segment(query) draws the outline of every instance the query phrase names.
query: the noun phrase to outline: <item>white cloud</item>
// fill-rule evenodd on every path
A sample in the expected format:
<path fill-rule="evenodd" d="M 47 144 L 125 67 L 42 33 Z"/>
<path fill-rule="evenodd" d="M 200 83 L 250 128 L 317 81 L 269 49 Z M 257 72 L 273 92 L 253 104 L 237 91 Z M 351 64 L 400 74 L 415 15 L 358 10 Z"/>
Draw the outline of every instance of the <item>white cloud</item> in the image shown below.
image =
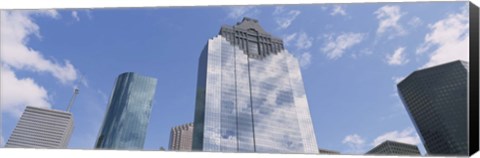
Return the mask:
<path fill-rule="evenodd" d="M 237 19 L 245 17 L 253 17 L 259 14 L 260 11 L 253 6 L 233 6 L 235 7 L 230 7 L 227 9 L 228 13 L 227 18 L 233 19 Z"/>
<path fill-rule="evenodd" d="M 352 135 L 348 135 L 343 139 L 342 144 L 345 144 L 349 146 L 351 150 L 350 152 L 356 153 L 360 153 L 363 152 L 365 144 L 365 139 L 360 136 L 357 134 L 350 134 Z"/>
<path fill-rule="evenodd" d="M 108 103 L 108 98 L 107 94 L 102 91 L 99 89 L 97 89 L 97 94 L 98 92 L 99 96 L 101 96 L 103 103 L 106 104 Z"/>
<path fill-rule="evenodd" d="M 311 47 L 312 46 L 313 38 L 308 36 L 305 32 L 300 32 L 296 42 L 296 48 L 299 49 L 307 49 Z"/>
<path fill-rule="evenodd" d="M 290 45 L 290 42 L 294 40 L 296 38 L 297 34 L 298 33 L 291 33 L 293 34 L 285 35 L 283 38 L 284 43 L 286 46 Z"/>
<path fill-rule="evenodd" d="M 82 73 L 78 71 L 79 76 L 78 78 L 73 85 L 73 89 L 75 89 L 79 87 L 79 85 L 83 85 L 84 87 L 89 88 L 89 84 L 88 81 Z"/>
<path fill-rule="evenodd" d="M 387 5 L 380 8 L 376 11 L 373 13 L 377 15 L 377 19 L 379 20 L 379 26 L 377 30 L 377 35 L 381 35 L 387 32 L 387 31 L 391 31 L 391 33 L 389 36 L 390 39 L 396 36 L 401 36 L 406 34 L 406 32 L 402 26 L 398 23 L 399 19 L 405 14 L 400 11 L 400 6 L 395 6 Z"/>
<path fill-rule="evenodd" d="M 352 52 L 351 56 L 353 59 L 357 59 L 358 58 L 357 54 L 353 53 Z"/>
<path fill-rule="evenodd" d="M 311 63 L 311 53 L 309 52 L 305 52 L 300 56 L 299 61 L 299 63 L 302 68 L 304 68 L 308 67 Z"/>
<path fill-rule="evenodd" d="M 342 142 L 344 144 L 351 143 L 349 144 L 361 145 L 365 143 L 365 140 L 357 134 L 354 134 L 346 136 Z"/>
<path fill-rule="evenodd" d="M 320 9 L 323 11 L 325 11 L 329 8 L 327 6 L 323 5 L 321 7 L 320 5 Z"/>
<path fill-rule="evenodd" d="M 340 57 L 344 54 L 347 49 L 359 43 L 363 40 L 365 35 L 361 33 L 343 33 L 336 37 L 332 35 L 327 36 L 327 41 L 324 46 L 321 50 L 326 54 L 329 59 L 336 59 Z"/>
<path fill-rule="evenodd" d="M 1 69 L 0 78 L 1 85 L 0 92 L 0 102 L 2 114 L 4 112 L 8 112 L 14 116 L 20 117 L 26 105 L 45 108 L 50 108 L 51 106 L 48 97 L 47 91 L 43 87 L 39 85 L 31 78 L 18 78 L 12 70 L 6 65 L 2 65 Z"/>
<path fill-rule="evenodd" d="M 39 73 L 44 72 L 50 74 L 63 84 L 70 83 L 77 79 L 77 72 L 73 65 L 66 59 L 63 64 L 45 58 L 42 53 L 27 46 L 28 40 L 33 35 L 41 39 L 39 26 L 32 21 L 31 16 L 36 15 L 46 16 L 52 18 L 59 18 L 58 13 L 54 10 L 46 10 L 42 11 L 1 11 L 1 48 L 0 57 L 2 65 L 1 82 L 1 101 L 2 113 L 7 112 L 16 116 L 20 115 L 26 105 L 39 107 L 50 108 L 51 106 L 48 93 L 44 88 L 36 83 L 33 78 L 26 77 L 22 78 L 17 77 L 15 71 L 22 71 L 20 70 L 35 72 Z"/>
<path fill-rule="evenodd" d="M 92 21 L 93 17 L 92 13 L 90 9 L 86 9 L 88 10 L 85 10 L 87 16 L 90 21 L 91 19 Z"/>
<path fill-rule="evenodd" d="M 360 49 L 360 54 L 365 55 L 372 55 L 373 53 L 372 49 L 370 48 L 365 48 L 361 50 Z"/>
<path fill-rule="evenodd" d="M 298 33 L 293 33 L 288 35 L 284 35 L 284 43 L 286 46 L 290 45 L 290 43 L 294 41 L 295 43 L 295 49 L 298 51 L 304 51 L 309 49 L 312 45 L 314 38 L 310 37 L 304 32 L 296 32 Z M 299 63 L 302 68 L 307 68 L 309 64 L 310 66 L 311 60 L 311 53 L 309 52 L 302 52 L 304 53 L 295 54 L 295 56 L 299 59 Z"/>
<path fill-rule="evenodd" d="M 414 27 L 417 27 L 423 24 L 423 22 L 420 18 L 415 16 L 416 17 L 411 18 L 409 22 L 407 23 L 410 25 Z"/>
<path fill-rule="evenodd" d="M 400 47 L 396 49 L 395 52 L 386 56 L 387 61 L 389 65 L 403 65 L 409 62 L 409 61 L 405 56 L 404 52 L 405 48 L 404 47 Z"/>
<path fill-rule="evenodd" d="M 72 11 L 72 13 L 71 13 L 73 18 L 77 21 L 80 21 L 80 17 L 79 19 L 77 11 Z"/>
<path fill-rule="evenodd" d="M 337 5 L 336 4 L 333 8 L 331 13 L 329 14 L 333 16 L 338 15 L 344 16 L 348 14 L 346 13 L 345 9 L 341 6 Z"/>
<path fill-rule="evenodd" d="M 80 78 L 80 83 L 86 87 L 88 88 L 89 87 L 88 80 L 86 78 L 82 78 L 81 80 Z"/>
<path fill-rule="evenodd" d="M 282 6 L 278 6 L 276 7 L 275 8 L 275 9 L 273 13 L 273 15 L 277 15 L 285 11 L 284 7 Z"/>
<path fill-rule="evenodd" d="M 407 77 L 405 76 L 394 76 L 393 78 L 392 76 L 392 80 L 394 81 L 393 87 L 393 91 L 391 95 L 389 95 L 398 99 L 399 95 L 398 96 L 397 85 L 399 83 Z M 401 103 L 400 103 L 401 105 L 403 104 Z"/>
<path fill-rule="evenodd" d="M 392 79 L 395 83 L 396 84 L 397 84 L 406 78 L 405 76 L 399 76 L 401 77 L 394 76 L 396 77 L 392 77 Z"/>
<path fill-rule="evenodd" d="M 1 38 L 2 36 L 1 45 L 1 59 L 2 63 L 6 64 L 16 69 L 21 69 L 30 70 L 36 72 L 47 72 L 52 74 L 52 75 L 63 83 L 75 80 L 77 77 L 77 73 L 73 65 L 67 60 L 62 64 L 45 59 L 41 53 L 33 49 L 26 46 L 30 35 L 33 34 L 40 38 L 39 27 L 29 18 L 33 14 L 47 15 L 51 17 L 58 17 L 56 12 L 48 11 L 27 12 L 25 11 L 3 11 L 1 15 Z"/>
<path fill-rule="evenodd" d="M 28 10 L 26 11 L 1 11 L 1 24 L 2 48 L 3 46 L 3 42 L 8 42 L 5 39 L 15 42 L 20 41 L 24 42 L 28 42 L 28 38 L 24 38 L 26 34 L 32 34 L 41 39 L 38 29 L 37 25 L 31 21 L 30 16 L 33 15 L 41 15 L 50 17 L 55 19 L 60 17 L 58 13 L 54 10 L 46 10 L 38 11 Z"/>
<path fill-rule="evenodd" d="M 283 36 L 284 42 L 285 45 L 288 46 L 292 43 L 290 42 L 295 42 L 295 48 L 298 50 L 304 50 L 308 49 L 312 46 L 314 38 L 309 36 L 304 32 L 296 32 L 298 33 L 294 33 L 286 35 Z"/>
<path fill-rule="evenodd" d="M 418 48 L 416 53 L 420 55 L 426 52 L 428 52 L 430 57 L 428 62 L 422 66 L 422 68 L 429 67 L 445 63 L 450 61 L 457 60 L 462 60 L 469 61 L 469 21 L 468 8 L 464 7 L 461 13 L 454 13 L 450 14 L 445 18 L 440 20 L 433 24 L 429 25 L 431 32 L 426 35 L 423 44 Z M 428 51 L 434 49 L 429 52 Z"/>
<path fill-rule="evenodd" d="M 387 140 L 390 140 L 405 143 L 410 144 L 417 145 L 420 143 L 420 139 L 413 128 L 407 128 L 402 131 L 391 131 L 377 137 L 371 144 L 372 146 L 376 146 Z"/>
<path fill-rule="evenodd" d="M 301 12 L 297 10 L 293 10 L 287 11 L 283 8 L 282 9 L 278 9 L 276 8 L 273 14 L 278 16 L 274 17 L 276 24 L 277 22 L 278 28 L 279 29 L 285 29 L 289 27 L 296 18 L 297 16 L 301 14 Z"/>

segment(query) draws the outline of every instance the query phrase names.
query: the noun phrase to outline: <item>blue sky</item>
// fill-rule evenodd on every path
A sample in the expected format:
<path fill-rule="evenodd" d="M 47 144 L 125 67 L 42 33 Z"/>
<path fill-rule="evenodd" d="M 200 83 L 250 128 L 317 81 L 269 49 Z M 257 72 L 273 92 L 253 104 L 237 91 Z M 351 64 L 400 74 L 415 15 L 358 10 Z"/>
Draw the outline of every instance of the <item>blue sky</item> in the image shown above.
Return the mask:
<path fill-rule="evenodd" d="M 320 148 L 339 151 L 345 154 L 356 154 L 365 152 L 387 139 L 416 144 L 424 151 L 422 144 L 396 92 L 395 84 L 415 70 L 459 59 L 468 60 L 468 10 L 466 2 L 382 3 L 312 5 L 212 7 L 182 7 L 89 9 L 73 10 L 69 9 L 24 11 L 1 11 L 1 60 L 2 64 L 1 83 L 1 99 L 2 129 L 0 145 L 4 146 L 26 105 L 65 110 L 75 87 L 79 87 L 80 92 L 72 109 L 76 125 L 68 148 L 92 149 L 107 106 L 115 79 L 120 73 L 132 71 L 159 79 L 144 149 L 155 150 L 168 146 L 170 127 L 193 121 L 198 58 L 207 40 L 217 35 L 221 25 L 233 25 L 245 16 L 257 19 L 266 31 L 275 36 L 283 38 L 287 49 L 299 59 L 317 140 Z"/>

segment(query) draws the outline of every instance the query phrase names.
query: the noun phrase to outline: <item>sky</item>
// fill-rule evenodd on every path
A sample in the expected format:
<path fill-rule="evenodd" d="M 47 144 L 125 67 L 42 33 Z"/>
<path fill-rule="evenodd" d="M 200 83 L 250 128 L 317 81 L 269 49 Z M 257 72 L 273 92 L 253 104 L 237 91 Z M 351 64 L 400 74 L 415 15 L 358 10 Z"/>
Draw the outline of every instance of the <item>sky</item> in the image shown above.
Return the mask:
<path fill-rule="evenodd" d="M 1 11 L 1 122 L 0 147 L 8 140 L 26 105 L 61 110 L 66 109 L 75 88 L 79 88 L 80 92 L 71 110 L 74 117 L 74 130 L 68 147 L 75 149 L 92 149 L 101 125 L 116 77 L 123 72 L 133 72 L 157 78 L 158 82 L 144 148 L 146 150 L 157 150 L 161 147 L 168 148 L 170 129 L 178 125 L 193 122 L 198 61 L 200 53 L 208 40 L 217 35 L 222 25 L 234 25 L 245 16 L 258 19 L 261 26 L 269 33 L 284 40 L 286 48 L 299 60 L 316 137 L 319 148 L 338 151 L 344 154 L 362 154 L 386 140 L 393 140 L 418 145 L 423 154 L 425 149 L 397 93 L 396 84 L 411 73 L 416 70 L 459 59 L 468 61 L 469 32 L 467 2 L 419 2 L 415 3 L 379 3 L 345 4 L 232 6 L 191 7 L 126 8 L 76 9 Z"/>

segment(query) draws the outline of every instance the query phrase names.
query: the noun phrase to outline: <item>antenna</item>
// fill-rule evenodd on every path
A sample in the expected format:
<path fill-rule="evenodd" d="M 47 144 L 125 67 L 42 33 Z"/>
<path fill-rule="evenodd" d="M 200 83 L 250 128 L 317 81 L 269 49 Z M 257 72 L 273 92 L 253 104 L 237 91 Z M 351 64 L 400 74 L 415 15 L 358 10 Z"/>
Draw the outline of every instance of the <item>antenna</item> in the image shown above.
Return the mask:
<path fill-rule="evenodd" d="M 70 112 L 70 108 L 72 108 L 73 103 L 75 100 L 75 99 L 77 96 L 80 90 L 77 88 L 79 88 L 78 83 L 80 81 L 82 81 L 84 76 L 81 74 L 80 75 L 82 76 L 79 81 L 78 79 L 75 87 L 75 88 L 73 92 L 72 98 L 70 99 L 70 103 L 69 103 L 67 108 L 67 112 Z"/>
<path fill-rule="evenodd" d="M 79 89 L 77 88 L 75 88 L 74 93 L 71 99 L 66 111 L 69 112 L 71 107 L 73 104 L 76 97 L 79 93 Z"/>

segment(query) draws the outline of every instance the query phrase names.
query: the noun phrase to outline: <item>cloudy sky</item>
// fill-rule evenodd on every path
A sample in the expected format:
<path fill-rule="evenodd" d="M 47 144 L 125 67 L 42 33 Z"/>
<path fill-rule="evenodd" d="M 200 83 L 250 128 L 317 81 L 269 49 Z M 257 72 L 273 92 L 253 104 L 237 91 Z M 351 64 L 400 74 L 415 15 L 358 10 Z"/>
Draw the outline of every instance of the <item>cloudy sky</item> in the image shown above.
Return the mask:
<path fill-rule="evenodd" d="M 200 7 L 109 9 L 1 11 L 1 101 L 2 129 L 0 145 L 4 145 L 14 128 L 26 105 L 64 110 L 76 86 L 81 90 L 72 109 L 76 125 L 68 148 L 92 149 L 102 121 L 115 79 L 121 73 L 131 71 L 158 78 L 157 90 L 145 145 L 145 150 L 155 150 L 168 146 L 170 128 L 177 125 L 192 122 L 193 118 L 198 58 L 207 40 L 217 35 L 222 24 L 233 25 L 245 16 L 256 18 L 265 29 L 273 35 L 283 39 L 287 49 L 297 57 L 301 64 L 303 77 L 318 144 L 320 148 L 339 151 L 345 154 L 357 154 L 365 152 L 387 139 L 418 145 L 424 153 L 421 141 L 397 94 L 395 84 L 415 70 L 459 59 L 468 61 L 469 30 L 467 2 L 438 2 L 434 3 L 382 3 L 272 6 Z"/>

